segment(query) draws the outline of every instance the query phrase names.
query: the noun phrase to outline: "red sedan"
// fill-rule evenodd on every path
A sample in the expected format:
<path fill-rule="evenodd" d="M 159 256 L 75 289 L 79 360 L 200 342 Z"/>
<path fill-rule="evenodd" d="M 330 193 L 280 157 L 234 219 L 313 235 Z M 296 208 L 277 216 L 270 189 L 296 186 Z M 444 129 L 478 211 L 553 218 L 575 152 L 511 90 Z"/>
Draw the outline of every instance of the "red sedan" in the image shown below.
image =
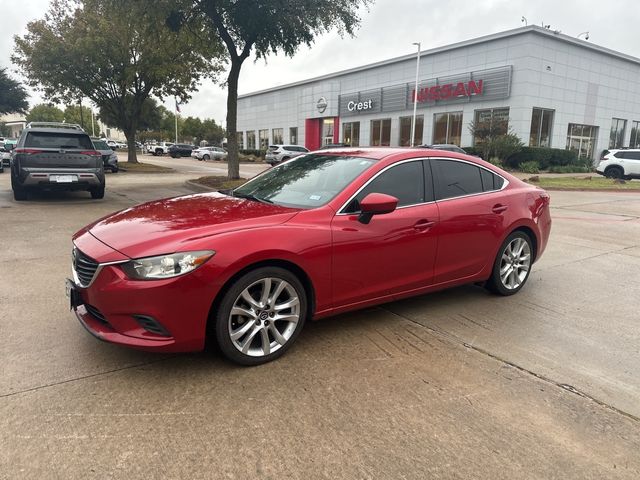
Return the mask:
<path fill-rule="evenodd" d="M 71 305 L 84 328 L 102 340 L 140 349 L 167 352 L 197 351 L 204 347 L 206 339 L 217 341 L 222 352 L 232 361 L 253 366 L 282 356 L 296 339 L 306 321 L 467 283 L 482 282 L 499 295 L 513 295 L 525 285 L 532 265 L 545 250 L 551 228 L 548 194 L 477 158 L 452 152 L 423 149 L 355 148 L 321 151 L 295 158 L 263 173 L 233 191 L 184 196 L 146 203 L 108 216 L 79 231 L 73 238 L 73 279 L 66 282 Z"/>

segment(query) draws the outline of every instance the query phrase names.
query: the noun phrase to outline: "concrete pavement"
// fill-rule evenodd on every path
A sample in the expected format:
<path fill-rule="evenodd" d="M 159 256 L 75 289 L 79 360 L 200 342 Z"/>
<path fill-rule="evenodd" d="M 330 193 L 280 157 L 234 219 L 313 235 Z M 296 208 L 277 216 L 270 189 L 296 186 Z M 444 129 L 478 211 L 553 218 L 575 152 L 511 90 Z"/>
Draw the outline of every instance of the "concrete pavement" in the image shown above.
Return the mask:
<path fill-rule="evenodd" d="M 106 199 L 93 202 L 86 193 L 43 194 L 23 204 L 12 201 L 8 174 L 0 174 L 0 428 L 0 478 L 177 478 L 354 479 L 501 478 L 640 478 L 640 316 L 635 305 L 640 292 L 640 194 L 552 192 L 553 229 L 548 251 L 534 267 L 529 283 L 518 295 L 500 299 L 473 285 L 308 324 L 293 349 L 280 360 L 257 368 L 238 368 L 213 353 L 170 356 L 141 353 L 98 342 L 81 328 L 68 310 L 62 282 L 69 273 L 71 233 L 102 215 L 145 200 L 187 193 L 183 180 L 199 176 L 192 168 L 221 168 L 215 164 L 162 158 L 151 160 L 178 166 L 175 174 L 109 174 Z"/>

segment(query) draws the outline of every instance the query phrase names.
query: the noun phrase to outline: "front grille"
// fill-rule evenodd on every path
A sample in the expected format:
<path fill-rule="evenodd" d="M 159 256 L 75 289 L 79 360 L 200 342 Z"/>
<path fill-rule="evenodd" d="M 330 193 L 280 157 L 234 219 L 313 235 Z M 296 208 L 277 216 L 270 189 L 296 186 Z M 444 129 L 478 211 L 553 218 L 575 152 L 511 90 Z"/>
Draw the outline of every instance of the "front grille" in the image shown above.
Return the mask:
<path fill-rule="evenodd" d="M 90 305 L 86 304 L 85 303 L 85 307 L 88 313 L 97 320 L 106 325 L 108 325 L 108 322 L 103 314 L 96 308 Z"/>
<path fill-rule="evenodd" d="M 73 267 L 79 279 L 81 286 L 85 287 L 89 285 L 91 282 L 99 265 L 96 261 L 87 256 L 78 249 L 74 247 L 73 254 Z"/>

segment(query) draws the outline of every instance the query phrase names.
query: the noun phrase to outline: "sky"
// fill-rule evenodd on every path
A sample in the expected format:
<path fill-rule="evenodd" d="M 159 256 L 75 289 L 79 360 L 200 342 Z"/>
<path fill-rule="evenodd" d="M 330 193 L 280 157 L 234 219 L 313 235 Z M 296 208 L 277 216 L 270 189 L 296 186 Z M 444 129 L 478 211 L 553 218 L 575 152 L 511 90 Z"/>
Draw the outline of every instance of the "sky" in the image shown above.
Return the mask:
<path fill-rule="evenodd" d="M 588 30 L 590 42 L 640 58 L 640 45 L 638 34 L 640 22 L 640 9 L 636 0 L 579 0 L 560 1 L 556 0 L 456 0 L 452 1 L 410 0 L 377 0 L 372 6 L 361 11 L 361 25 L 353 37 L 341 37 L 333 31 L 318 38 L 311 48 L 302 45 L 294 57 L 279 55 L 258 61 L 247 59 L 242 68 L 239 85 L 239 94 L 248 93 L 416 52 L 413 42 L 421 42 L 423 50 L 445 45 L 523 26 L 522 16 L 529 24 L 550 25 L 552 29 L 574 37 Z M 14 78 L 20 79 L 20 75 L 10 61 L 14 35 L 23 35 L 28 21 L 42 18 L 49 4 L 49 0 L 23 0 L 18 8 L 15 0 L 0 0 L 2 24 L 0 28 L 0 67 L 8 67 Z M 207 80 L 192 95 L 192 99 L 181 107 L 181 115 L 213 119 L 218 123 L 225 125 L 226 107 L 226 89 Z M 43 101 L 40 94 L 30 90 L 30 105 Z M 167 108 L 174 109 L 173 101 L 166 101 Z"/>

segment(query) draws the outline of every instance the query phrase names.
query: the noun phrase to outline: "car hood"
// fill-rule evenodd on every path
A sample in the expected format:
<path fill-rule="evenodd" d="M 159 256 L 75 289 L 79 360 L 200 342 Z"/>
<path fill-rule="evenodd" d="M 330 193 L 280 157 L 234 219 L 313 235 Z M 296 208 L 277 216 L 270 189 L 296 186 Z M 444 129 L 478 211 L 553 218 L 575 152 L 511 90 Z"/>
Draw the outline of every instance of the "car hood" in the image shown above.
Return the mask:
<path fill-rule="evenodd" d="M 78 236 L 87 231 L 103 243 L 131 258 L 137 258 L 185 250 L 189 248 L 189 244 L 207 237 L 235 230 L 264 227 L 284 223 L 295 215 L 299 210 L 228 196 L 218 193 L 205 193 L 171 198 L 149 202 L 116 213 L 101 219 L 76 234 Z"/>

